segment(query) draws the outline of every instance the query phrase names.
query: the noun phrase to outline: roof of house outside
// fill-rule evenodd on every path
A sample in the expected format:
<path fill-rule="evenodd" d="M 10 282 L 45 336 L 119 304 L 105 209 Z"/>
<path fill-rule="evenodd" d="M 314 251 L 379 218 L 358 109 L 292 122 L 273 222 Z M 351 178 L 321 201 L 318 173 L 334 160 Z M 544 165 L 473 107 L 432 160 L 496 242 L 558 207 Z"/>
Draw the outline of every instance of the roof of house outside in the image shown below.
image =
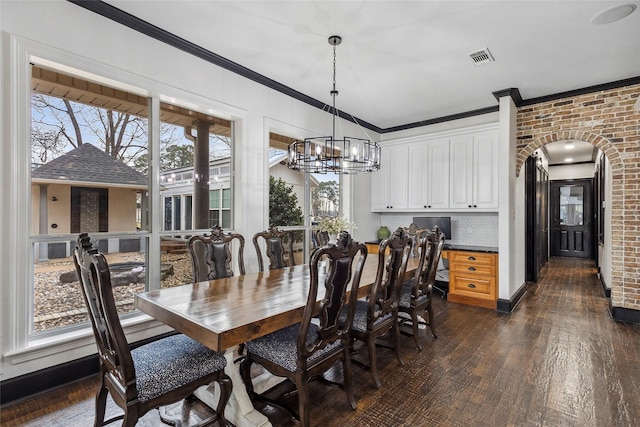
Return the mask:
<path fill-rule="evenodd" d="M 31 174 L 33 181 L 46 180 L 52 180 L 134 186 L 147 188 L 148 180 L 146 176 L 91 144 L 85 143 L 63 155 L 33 170 Z"/>

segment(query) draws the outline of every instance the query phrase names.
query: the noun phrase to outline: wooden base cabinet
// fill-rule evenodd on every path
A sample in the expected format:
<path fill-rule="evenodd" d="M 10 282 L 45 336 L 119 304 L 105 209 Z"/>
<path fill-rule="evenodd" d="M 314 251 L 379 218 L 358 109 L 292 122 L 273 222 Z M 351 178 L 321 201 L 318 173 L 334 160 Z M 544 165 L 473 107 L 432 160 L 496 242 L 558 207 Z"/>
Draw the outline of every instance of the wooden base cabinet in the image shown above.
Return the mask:
<path fill-rule="evenodd" d="M 449 291 L 447 297 L 449 301 L 490 308 L 495 310 L 497 306 L 498 272 L 498 257 L 496 253 L 457 251 L 448 251 L 447 256 L 449 260 Z"/>

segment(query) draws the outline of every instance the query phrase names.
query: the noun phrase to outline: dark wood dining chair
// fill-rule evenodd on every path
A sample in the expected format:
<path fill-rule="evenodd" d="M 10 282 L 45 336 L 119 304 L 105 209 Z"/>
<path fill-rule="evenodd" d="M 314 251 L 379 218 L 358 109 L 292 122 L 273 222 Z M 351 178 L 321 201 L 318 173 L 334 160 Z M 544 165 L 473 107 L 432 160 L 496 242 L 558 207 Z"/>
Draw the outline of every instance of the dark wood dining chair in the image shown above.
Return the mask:
<path fill-rule="evenodd" d="M 295 384 L 298 395 L 298 417 L 303 427 L 310 426 L 308 382 L 311 378 L 319 376 L 339 361 L 343 363 L 344 387 L 351 407 L 355 410 L 356 404 L 351 385 L 351 364 L 349 352 L 349 330 L 354 314 L 354 308 L 363 267 L 367 256 L 366 245 L 354 242 L 348 232 L 344 231 L 339 236 L 337 244 L 318 248 L 313 253 L 309 262 L 310 280 L 308 295 L 301 322 L 269 334 L 246 343 L 246 359 L 240 364 L 240 371 L 249 395 L 255 399 L 260 397 L 254 393 L 250 370 L 253 363 L 258 363 L 275 375 L 290 378 Z M 326 275 L 320 275 L 317 264 L 321 260 L 327 260 L 329 265 Z M 318 290 L 319 286 L 324 286 L 323 299 L 317 303 Z M 346 310 L 345 322 L 338 321 L 345 306 L 352 307 Z M 350 280 L 351 288 L 348 304 L 346 294 Z"/>
<path fill-rule="evenodd" d="M 227 362 L 223 355 L 182 334 L 172 335 L 130 350 L 117 313 L 107 261 L 103 255 L 94 249 L 88 235 L 84 233 L 78 237 L 73 259 L 91 321 L 99 353 L 100 367 L 100 381 L 96 397 L 95 426 L 102 426 L 122 418 L 124 427 L 134 426 L 139 418 L 152 409 L 177 402 L 191 395 L 198 388 L 216 381 L 219 385 L 221 396 L 214 416 L 209 422 L 217 421 L 222 425 L 227 425 L 224 411 L 232 391 L 231 379 L 223 372 Z M 104 421 L 108 392 L 116 404 L 124 410 L 124 414 Z"/>
<path fill-rule="evenodd" d="M 420 254 L 419 263 L 413 278 L 405 282 L 402 287 L 399 308 L 399 312 L 409 314 L 412 327 L 412 334 L 419 352 L 423 350 L 419 340 L 419 325 L 429 325 L 433 339 L 437 338 L 433 320 L 432 297 L 432 291 L 436 278 L 436 274 L 445 240 L 445 236 L 436 224 L 433 229 L 421 238 L 419 245 Z M 408 319 L 400 319 L 401 323 L 406 323 Z"/>
<path fill-rule="evenodd" d="M 405 232 L 412 241 L 412 246 L 411 255 L 416 258 L 420 256 L 418 245 L 420 240 L 425 234 L 429 232 L 429 230 L 424 228 L 420 228 L 416 223 L 411 223 L 409 226 L 404 228 Z"/>
<path fill-rule="evenodd" d="M 377 368 L 376 339 L 381 336 L 390 333 L 396 355 L 400 365 L 404 365 L 399 350 L 400 335 L 398 320 L 398 312 L 400 293 L 404 279 L 411 248 L 411 240 L 400 226 L 391 236 L 380 243 L 378 253 L 378 265 L 376 278 L 367 300 L 357 300 L 351 335 L 352 339 L 365 342 L 368 348 L 369 356 L 369 366 L 365 365 L 356 360 L 353 361 L 360 366 L 369 370 L 374 380 L 376 388 L 380 388 L 381 384 Z"/>
<path fill-rule="evenodd" d="M 246 274 L 244 262 L 244 251 L 245 241 L 243 235 L 236 233 L 224 233 L 220 226 L 215 226 L 212 230 L 210 234 L 192 236 L 187 243 L 187 248 L 191 258 L 193 274 L 193 282 L 197 283 L 210 280 L 231 277 L 235 274 L 232 269 L 232 248 L 235 244 L 237 250 L 237 254 L 236 258 L 240 275 Z"/>
<path fill-rule="evenodd" d="M 264 271 L 264 262 L 263 251 L 261 248 L 261 241 L 264 245 L 264 251 L 269 261 L 269 270 L 277 269 L 294 266 L 295 262 L 293 250 L 294 236 L 292 231 L 278 230 L 276 226 L 269 229 L 255 234 L 252 239 L 257 255 L 260 272 Z"/>
<path fill-rule="evenodd" d="M 313 231 L 312 232 L 312 236 L 314 243 L 314 247 L 319 247 L 327 245 L 329 242 L 329 235 L 327 231 L 325 230 L 315 230 Z"/>

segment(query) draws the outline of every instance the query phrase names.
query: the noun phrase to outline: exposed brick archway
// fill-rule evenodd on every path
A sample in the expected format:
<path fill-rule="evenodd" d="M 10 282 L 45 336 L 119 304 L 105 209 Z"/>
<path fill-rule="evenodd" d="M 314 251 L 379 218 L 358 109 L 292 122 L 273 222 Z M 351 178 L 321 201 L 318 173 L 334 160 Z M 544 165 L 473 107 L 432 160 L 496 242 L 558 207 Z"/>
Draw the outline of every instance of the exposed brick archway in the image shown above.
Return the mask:
<path fill-rule="evenodd" d="M 598 148 L 605 154 L 611 165 L 612 170 L 614 174 L 622 173 L 623 165 L 620 155 L 615 147 L 607 139 L 600 135 L 588 132 L 568 130 L 567 131 L 553 132 L 547 134 L 539 137 L 525 146 L 519 147 L 517 155 L 516 168 L 516 176 L 519 176 L 521 170 L 527 158 L 532 155 L 534 151 L 549 143 L 568 140 L 588 142 Z"/>
<path fill-rule="evenodd" d="M 640 319 L 640 112 L 638 107 L 640 95 L 640 85 L 626 86 L 518 107 L 517 118 L 516 176 L 519 176 L 526 160 L 535 150 L 553 142 L 571 140 L 588 142 L 601 150 L 609 161 L 612 174 L 612 193 L 607 205 L 611 213 L 611 247 L 607 249 L 611 254 L 611 308 L 633 321 Z"/>

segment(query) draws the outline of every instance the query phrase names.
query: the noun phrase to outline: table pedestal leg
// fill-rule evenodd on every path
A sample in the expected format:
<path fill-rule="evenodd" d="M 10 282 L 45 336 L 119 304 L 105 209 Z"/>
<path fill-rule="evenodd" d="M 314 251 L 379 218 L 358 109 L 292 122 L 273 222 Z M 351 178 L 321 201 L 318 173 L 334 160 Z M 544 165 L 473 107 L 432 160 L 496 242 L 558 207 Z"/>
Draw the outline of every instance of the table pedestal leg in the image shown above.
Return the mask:
<path fill-rule="evenodd" d="M 272 425 L 267 417 L 254 408 L 252 403 L 248 395 L 239 371 L 239 367 L 234 362 L 234 349 L 228 349 L 225 354 L 227 365 L 224 372 L 231 378 L 233 385 L 233 391 L 225 411 L 225 417 L 237 427 L 250 427 L 254 426 L 269 427 Z M 219 391 L 215 382 L 210 385 L 200 388 L 194 392 L 195 396 L 209 406 L 215 409 L 219 399 Z"/>

